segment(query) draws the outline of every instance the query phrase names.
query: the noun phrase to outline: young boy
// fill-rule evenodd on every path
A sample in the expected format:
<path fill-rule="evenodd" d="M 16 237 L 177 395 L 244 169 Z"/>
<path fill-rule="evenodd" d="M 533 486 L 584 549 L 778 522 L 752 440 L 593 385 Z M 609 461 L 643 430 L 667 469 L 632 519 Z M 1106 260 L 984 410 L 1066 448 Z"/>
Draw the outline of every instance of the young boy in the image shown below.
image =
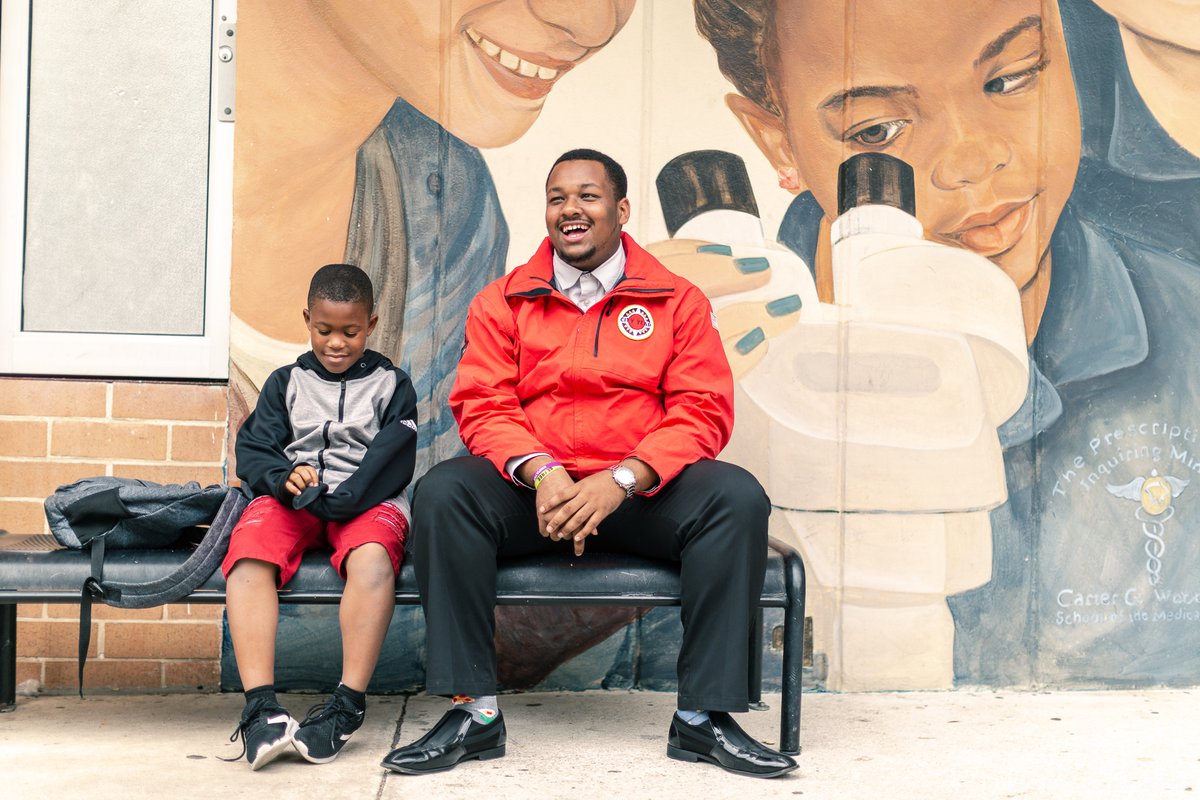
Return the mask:
<path fill-rule="evenodd" d="M 292 746 L 311 763 L 331 762 L 364 719 L 365 693 L 393 612 L 395 577 L 402 562 L 410 515 L 404 492 L 413 474 L 416 449 L 416 397 L 408 376 L 381 354 L 364 348 L 376 323 L 371 282 L 365 272 L 354 266 L 335 264 L 322 267 L 313 277 L 303 315 L 313 349 L 268 376 L 255 409 L 240 430 L 236 442 L 237 474 L 253 498 L 232 534 L 222 570 L 227 582 L 227 616 L 247 704 L 231 740 L 242 737 L 248 762 L 256 771 Z M 307 550 L 332 548 L 331 564 L 346 581 L 339 614 L 343 647 L 342 678 L 331 697 L 298 723 L 278 704 L 273 684 L 278 608 L 277 589 L 287 584 Z"/>

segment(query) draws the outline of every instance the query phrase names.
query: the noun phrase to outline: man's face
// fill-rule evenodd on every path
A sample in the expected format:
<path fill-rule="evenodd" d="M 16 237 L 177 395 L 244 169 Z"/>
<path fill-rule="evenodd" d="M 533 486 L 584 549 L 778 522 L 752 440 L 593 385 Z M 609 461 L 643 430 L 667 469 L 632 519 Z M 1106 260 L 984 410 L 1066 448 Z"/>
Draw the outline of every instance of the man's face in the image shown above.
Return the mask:
<path fill-rule="evenodd" d="M 837 212 L 837 164 L 858 152 L 886 152 L 907 162 L 915 169 L 917 213 L 930 239 L 972 250 L 994 261 L 1023 289 L 1034 278 L 1075 179 L 1080 145 L 1078 106 L 1056 5 L 1035 0 L 883 0 L 776 2 L 776 51 L 779 55 L 773 82 L 784 111 L 774 158 L 778 166 L 792 166 L 831 219 Z"/>
<path fill-rule="evenodd" d="M 315 297 L 310 306 L 303 312 L 305 323 L 309 331 L 312 350 L 323 367 L 331 373 L 340 374 L 353 365 L 365 350 L 367 338 L 374 329 L 378 317 L 369 313 L 365 304 L 360 302 L 338 302 Z"/>
<path fill-rule="evenodd" d="M 378 80 L 455 135 L 476 146 L 490 147 L 508 144 L 520 137 L 537 118 L 547 94 L 564 74 L 607 44 L 630 18 L 635 0 L 589 0 L 579 3 L 548 0 L 309 0 L 346 48 Z"/>
<path fill-rule="evenodd" d="M 595 161 L 578 160 L 562 162 L 554 167 L 547 179 L 546 192 L 546 222 L 548 234 L 555 251 L 565 262 L 582 271 L 589 271 L 605 262 L 620 246 L 621 227 L 629 221 L 630 206 L 627 198 L 617 199 L 612 185 L 602 164 Z"/>

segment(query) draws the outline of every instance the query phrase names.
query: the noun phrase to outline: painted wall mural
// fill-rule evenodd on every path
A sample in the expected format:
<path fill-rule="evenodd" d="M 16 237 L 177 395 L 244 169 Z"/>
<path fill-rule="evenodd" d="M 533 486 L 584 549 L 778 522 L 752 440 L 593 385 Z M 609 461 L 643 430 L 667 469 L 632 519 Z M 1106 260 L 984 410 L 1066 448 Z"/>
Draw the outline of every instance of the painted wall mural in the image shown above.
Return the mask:
<path fill-rule="evenodd" d="M 461 449 L 446 403 L 468 300 L 490 279 L 524 260 L 542 238 L 541 177 L 557 153 L 578 145 L 609 151 L 629 169 L 634 216 L 627 230 L 713 299 L 738 383 L 736 436 L 724 456 L 753 470 L 773 498 L 772 533 L 801 547 L 808 569 L 815 649 L 828 665 L 823 684 L 836 689 L 1016 685 L 1196 684 L 1200 674 L 1200 513 L 1193 510 L 1200 453 L 1194 310 L 1200 297 L 1200 114 L 1191 100 L 1200 84 L 1200 7 L 1127 0 L 912 0 L 698 0 L 686 2 L 304 2 L 284 13 L 264 0 L 241 0 L 235 207 L 232 365 L 243 410 L 252 406 L 259 380 L 304 348 L 299 312 L 310 273 L 322 263 L 346 260 L 368 269 L 376 282 L 382 322 L 372 344 L 412 372 L 421 399 L 421 470 Z M 502 608 L 497 617 L 502 679 L 509 687 L 670 686 L 678 637 L 678 613 Z M 913 167 L 918 233 L 908 239 L 838 241 L 837 165 L 856 152 L 887 152 Z M 329 684 L 337 622 L 319 609 L 295 609 L 281 627 L 282 646 L 304 655 L 281 659 L 280 686 Z M 399 609 L 376 679 L 377 689 L 420 686 L 420 612 Z"/>

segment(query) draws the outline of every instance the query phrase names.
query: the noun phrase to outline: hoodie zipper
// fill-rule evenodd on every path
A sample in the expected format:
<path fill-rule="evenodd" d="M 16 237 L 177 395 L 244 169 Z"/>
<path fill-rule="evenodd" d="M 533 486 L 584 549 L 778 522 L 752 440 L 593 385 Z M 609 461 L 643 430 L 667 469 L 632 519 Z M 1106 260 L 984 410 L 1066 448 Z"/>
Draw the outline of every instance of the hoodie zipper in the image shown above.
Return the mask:
<path fill-rule="evenodd" d="M 326 466 L 325 459 L 325 455 L 331 444 L 329 432 L 332 421 L 327 420 L 322 427 L 322 434 L 323 446 L 321 450 L 318 454 L 318 482 L 323 481 L 324 473 Z M 340 379 L 340 386 L 338 406 L 338 415 L 337 422 L 343 422 L 347 385 L 345 378 Z"/>

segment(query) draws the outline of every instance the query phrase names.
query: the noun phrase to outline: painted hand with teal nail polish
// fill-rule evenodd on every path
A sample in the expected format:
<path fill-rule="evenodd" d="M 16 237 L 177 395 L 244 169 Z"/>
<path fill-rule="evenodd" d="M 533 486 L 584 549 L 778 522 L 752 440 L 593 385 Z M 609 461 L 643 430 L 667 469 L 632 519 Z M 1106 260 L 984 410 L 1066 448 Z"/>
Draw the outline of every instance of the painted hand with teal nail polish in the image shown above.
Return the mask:
<path fill-rule="evenodd" d="M 767 284 L 771 276 L 769 258 L 761 256 L 735 257 L 731 247 L 723 244 L 687 239 L 671 239 L 649 245 L 647 249 L 671 271 L 696 285 L 711 299 L 759 288 Z"/>
<path fill-rule="evenodd" d="M 720 298 L 755 290 L 767 285 L 772 277 L 772 252 L 755 249 L 748 253 L 742 247 L 738 256 L 734 256 L 734 248 L 724 244 L 685 239 L 672 239 L 650 245 L 647 249 L 672 271 L 697 285 L 713 301 L 722 338 L 736 380 L 760 361 L 769 349 L 769 340 L 790 328 L 798 322 L 803 304 L 800 294 L 783 293 L 779 296 L 768 300 L 758 300 L 721 305 Z"/>
<path fill-rule="evenodd" d="M 768 351 L 770 338 L 781 334 L 799 322 L 803 303 L 799 294 L 790 294 L 765 302 L 747 302 L 730 305 L 717 311 L 718 322 L 727 354 L 735 379 L 739 378 L 761 361 Z"/>

